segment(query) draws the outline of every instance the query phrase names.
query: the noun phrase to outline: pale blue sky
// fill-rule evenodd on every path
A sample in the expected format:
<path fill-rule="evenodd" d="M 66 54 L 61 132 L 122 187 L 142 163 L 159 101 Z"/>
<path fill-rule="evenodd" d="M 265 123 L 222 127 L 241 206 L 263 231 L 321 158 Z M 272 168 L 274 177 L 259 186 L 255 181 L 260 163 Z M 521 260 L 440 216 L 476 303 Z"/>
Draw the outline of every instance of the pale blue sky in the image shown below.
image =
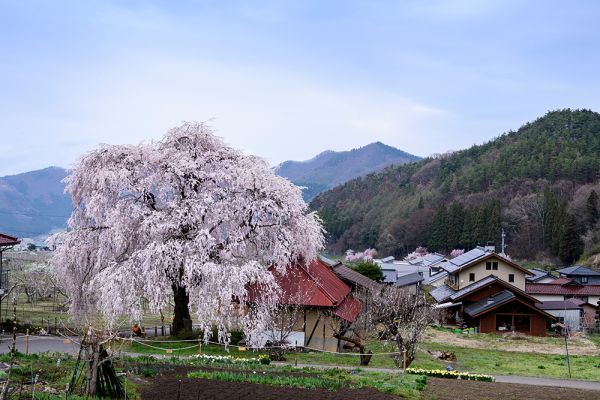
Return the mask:
<path fill-rule="evenodd" d="M 68 167 L 82 153 L 100 143 L 133 143 L 161 136 L 167 129 L 185 120 L 210 120 L 219 135 L 236 148 L 265 157 L 272 165 L 288 159 L 305 160 L 326 149 L 345 150 L 378 140 L 421 156 L 480 143 L 557 108 L 589 108 L 600 112 L 600 27 L 600 3 L 593 1 L 311 1 L 235 2 L 213 1 L 0 1 L 0 176 L 55 165 Z"/>

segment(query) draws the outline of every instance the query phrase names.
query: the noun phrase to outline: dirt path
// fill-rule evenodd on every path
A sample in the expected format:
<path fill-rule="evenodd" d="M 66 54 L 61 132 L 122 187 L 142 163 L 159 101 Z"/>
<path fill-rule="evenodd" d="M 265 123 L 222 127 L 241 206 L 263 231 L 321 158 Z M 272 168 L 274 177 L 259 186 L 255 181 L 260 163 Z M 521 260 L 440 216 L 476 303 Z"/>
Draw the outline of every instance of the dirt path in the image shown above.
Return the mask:
<path fill-rule="evenodd" d="M 564 354 L 564 344 L 559 338 L 539 337 L 524 337 L 522 336 L 512 337 L 508 335 L 504 337 L 487 335 L 477 335 L 457 334 L 452 332 L 430 329 L 427 333 L 424 341 L 428 342 L 448 344 L 463 347 L 472 348 L 521 352 L 549 354 Z M 574 337 L 569 340 L 569 353 L 573 355 L 600 355 L 600 349 L 591 341 L 583 337 Z"/>

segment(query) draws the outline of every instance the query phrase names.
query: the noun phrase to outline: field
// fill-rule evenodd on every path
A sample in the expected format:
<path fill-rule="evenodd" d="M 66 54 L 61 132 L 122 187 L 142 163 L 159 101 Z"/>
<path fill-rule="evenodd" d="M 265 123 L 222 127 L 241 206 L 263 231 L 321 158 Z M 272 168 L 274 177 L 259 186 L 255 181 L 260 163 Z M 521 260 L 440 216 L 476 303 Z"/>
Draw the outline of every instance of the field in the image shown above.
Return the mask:
<path fill-rule="evenodd" d="M 435 353 L 441 351 L 455 352 L 458 361 L 451 363 L 454 369 L 492 375 L 517 375 L 538 377 L 569 378 L 564 351 L 564 341 L 559 338 L 548 337 L 508 338 L 495 335 L 461 335 L 433 329 L 428 333 L 412 366 L 417 368 L 434 369 L 445 368 L 449 363 L 436 358 Z M 599 338 L 594 338 L 570 340 L 570 362 L 572 379 L 589 380 L 600 380 L 600 360 L 596 343 Z M 358 357 L 351 355 L 314 352 L 292 352 L 287 354 L 287 362 L 293 364 L 337 365 L 342 366 L 358 366 Z M 128 343 L 123 347 L 124 351 L 146 354 L 170 354 L 181 356 L 196 354 L 198 349 L 194 342 L 170 343 L 151 342 L 146 344 Z M 230 354 L 236 356 L 247 356 L 249 351 L 239 351 L 237 346 L 230 346 L 227 350 L 221 345 L 202 345 L 202 352 L 206 354 Z M 387 368 L 397 368 L 389 355 L 375 355 L 368 367 Z M 391 349 L 377 342 L 372 342 L 367 348 L 375 353 L 388 351 Z M 549 353 L 523 351 L 529 347 L 536 349 L 543 349 Z M 171 353 L 167 353 L 165 349 L 176 349 Z"/>
<path fill-rule="evenodd" d="M 599 396 L 599 392 L 586 390 L 511 384 L 505 383 L 493 383 L 469 381 L 462 381 L 434 378 L 430 378 L 422 397 L 425 400 L 496 400 L 500 399 L 513 400 L 562 400 L 566 399 L 573 400 L 596 400 Z"/>

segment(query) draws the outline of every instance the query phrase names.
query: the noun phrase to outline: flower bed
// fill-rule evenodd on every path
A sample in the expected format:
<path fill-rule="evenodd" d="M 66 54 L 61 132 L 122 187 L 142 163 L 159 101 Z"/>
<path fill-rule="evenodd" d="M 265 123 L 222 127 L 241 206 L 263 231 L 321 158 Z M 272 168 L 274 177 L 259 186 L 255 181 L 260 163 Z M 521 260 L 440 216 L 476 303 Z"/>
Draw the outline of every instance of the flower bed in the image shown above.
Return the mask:
<path fill-rule="evenodd" d="M 219 364 L 242 365 L 253 365 L 261 363 L 265 363 L 264 362 L 262 355 L 257 358 L 245 358 L 229 356 L 213 355 L 201 354 L 199 355 L 195 355 L 194 358 L 203 364 Z"/>
<path fill-rule="evenodd" d="M 467 372 L 456 371 L 436 370 L 428 370 L 416 368 L 408 368 L 404 371 L 409 374 L 424 375 L 435 377 L 453 379 L 472 380 L 477 381 L 492 382 L 496 380 L 493 376 L 480 374 L 475 374 Z"/>

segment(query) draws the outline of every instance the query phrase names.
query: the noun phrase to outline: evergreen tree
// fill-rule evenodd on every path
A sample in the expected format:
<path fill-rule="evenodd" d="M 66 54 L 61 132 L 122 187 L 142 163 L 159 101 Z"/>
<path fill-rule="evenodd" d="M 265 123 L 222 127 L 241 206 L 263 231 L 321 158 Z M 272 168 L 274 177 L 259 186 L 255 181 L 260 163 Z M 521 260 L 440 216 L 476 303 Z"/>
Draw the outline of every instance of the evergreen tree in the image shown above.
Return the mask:
<path fill-rule="evenodd" d="M 441 251 L 447 249 L 447 212 L 445 207 L 441 206 L 437 211 L 433 218 L 431 228 L 431 234 L 430 239 L 428 245 L 429 249 L 433 251 Z"/>
<path fill-rule="evenodd" d="M 500 235 L 501 229 L 501 216 L 500 201 L 494 200 L 490 206 L 488 214 L 488 219 L 486 224 L 487 228 L 487 234 L 486 241 L 491 243 L 498 244 L 498 239 Z"/>
<path fill-rule="evenodd" d="M 351 268 L 357 272 L 377 282 L 383 282 L 384 276 L 380 266 L 373 262 L 369 261 L 360 261 L 353 264 Z"/>
<path fill-rule="evenodd" d="M 587 219 L 587 223 L 589 227 L 593 227 L 598 221 L 600 214 L 598 207 L 598 195 L 595 190 L 592 190 L 587 200 L 586 209 Z"/>
<path fill-rule="evenodd" d="M 449 208 L 447 218 L 447 242 L 446 244 L 448 249 L 452 249 L 460 247 L 461 243 L 461 236 L 463 229 L 465 214 L 464 209 L 461 203 L 457 202 L 453 202 Z"/>
<path fill-rule="evenodd" d="M 475 234 L 474 236 L 475 229 L 475 218 L 476 213 L 472 210 L 464 210 L 464 218 L 462 232 L 460 238 L 460 247 L 467 249 L 474 247 L 475 243 Z"/>
<path fill-rule="evenodd" d="M 422 196 L 419 199 L 418 206 L 417 208 L 419 209 L 423 209 L 424 207 L 424 200 Z"/>
<path fill-rule="evenodd" d="M 574 215 L 567 213 L 565 219 L 566 223 L 565 224 L 560 242 L 558 257 L 566 264 L 571 264 L 578 260 L 582 253 L 583 253 L 584 245 L 579 233 L 577 222 Z"/>
<path fill-rule="evenodd" d="M 489 209 L 487 201 L 484 202 L 481 207 L 480 206 L 475 214 L 475 225 L 474 229 L 475 233 L 475 237 L 474 237 L 476 245 L 485 245 L 487 240 L 488 230 L 487 224 L 488 220 Z"/>

